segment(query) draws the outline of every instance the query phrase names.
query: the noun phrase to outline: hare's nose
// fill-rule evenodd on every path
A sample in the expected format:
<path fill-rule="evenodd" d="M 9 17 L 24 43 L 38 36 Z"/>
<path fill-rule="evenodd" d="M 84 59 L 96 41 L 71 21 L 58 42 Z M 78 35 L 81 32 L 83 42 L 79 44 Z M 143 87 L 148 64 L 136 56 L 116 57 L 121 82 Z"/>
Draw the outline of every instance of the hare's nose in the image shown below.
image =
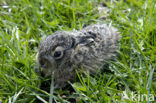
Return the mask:
<path fill-rule="evenodd" d="M 40 60 L 39 61 L 39 67 L 42 68 L 46 68 L 47 66 L 47 61 L 44 59 Z"/>

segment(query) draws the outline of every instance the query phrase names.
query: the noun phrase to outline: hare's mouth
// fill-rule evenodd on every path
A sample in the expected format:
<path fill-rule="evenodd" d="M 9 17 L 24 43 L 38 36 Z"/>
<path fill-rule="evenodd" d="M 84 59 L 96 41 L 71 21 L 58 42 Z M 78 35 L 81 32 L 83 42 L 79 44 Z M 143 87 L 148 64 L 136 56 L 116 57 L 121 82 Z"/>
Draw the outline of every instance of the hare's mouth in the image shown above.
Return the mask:
<path fill-rule="evenodd" d="M 41 73 L 43 77 L 48 77 L 55 74 L 55 71 L 51 68 L 41 68 Z"/>

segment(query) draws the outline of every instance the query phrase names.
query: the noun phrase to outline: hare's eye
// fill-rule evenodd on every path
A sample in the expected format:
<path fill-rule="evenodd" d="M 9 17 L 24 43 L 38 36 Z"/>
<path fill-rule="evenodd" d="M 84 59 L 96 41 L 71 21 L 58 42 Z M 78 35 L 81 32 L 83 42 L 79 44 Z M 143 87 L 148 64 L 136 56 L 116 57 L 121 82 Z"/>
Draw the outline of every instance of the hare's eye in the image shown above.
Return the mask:
<path fill-rule="evenodd" d="M 55 51 L 54 56 L 55 58 L 59 58 L 62 54 L 62 52 L 60 51 Z"/>
<path fill-rule="evenodd" d="M 62 47 L 58 46 L 58 48 L 57 46 L 54 52 L 52 52 L 53 57 L 56 59 L 61 59 L 62 58 L 64 53 L 64 49 Z"/>

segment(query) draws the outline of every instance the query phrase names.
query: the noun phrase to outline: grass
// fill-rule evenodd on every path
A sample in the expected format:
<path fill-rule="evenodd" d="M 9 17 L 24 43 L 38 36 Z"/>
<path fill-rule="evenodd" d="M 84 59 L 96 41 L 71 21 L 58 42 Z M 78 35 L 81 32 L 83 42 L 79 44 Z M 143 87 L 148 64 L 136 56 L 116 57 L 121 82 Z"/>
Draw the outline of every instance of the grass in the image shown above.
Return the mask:
<path fill-rule="evenodd" d="M 5 103 L 39 103 L 41 102 L 48 103 L 49 97 L 55 102 L 64 102 L 93 103 L 132 103 L 137 102 L 148 103 L 152 102 L 154 103 L 152 95 L 156 96 L 156 74 L 155 70 L 156 64 L 156 1 L 154 0 L 105 0 L 4 0 L 0 0 L 0 102 Z M 67 30 L 80 29 L 85 26 L 91 24 L 99 22 L 110 24 L 118 28 L 121 33 L 122 37 L 119 50 L 119 54 L 114 61 L 109 62 L 110 66 L 106 68 L 112 72 L 105 72 L 100 75 L 96 75 L 93 77 L 88 74 L 85 77 L 78 73 L 79 82 L 69 83 L 73 88 L 73 92 L 67 89 L 51 90 L 54 95 L 50 95 L 50 85 L 41 88 L 43 82 L 48 80 L 40 77 L 40 74 L 35 72 L 36 65 L 35 56 L 38 50 L 39 41 L 40 41 L 42 37 L 49 35 L 55 31 L 60 30 Z M 111 10 L 108 17 L 105 20 L 99 19 L 99 15 L 96 9 L 98 3 L 104 3 Z M 146 95 L 143 99 L 139 99 L 143 93 L 150 97 L 146 101 Z M 137 94 L 135 98 L 132 98 L 132 93 Z"/>

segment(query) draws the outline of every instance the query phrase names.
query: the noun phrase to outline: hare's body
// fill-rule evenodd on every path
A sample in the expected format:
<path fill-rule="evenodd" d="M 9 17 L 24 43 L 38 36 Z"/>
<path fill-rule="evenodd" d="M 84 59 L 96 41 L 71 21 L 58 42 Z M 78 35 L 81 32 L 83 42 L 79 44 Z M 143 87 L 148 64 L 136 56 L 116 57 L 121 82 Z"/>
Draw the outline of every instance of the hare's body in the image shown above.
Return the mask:
<path fill-rule="evenodd" d="M 54 33 L 43 40 L 42 40 L 40 44 L 40 48 L 38 54 L 37 59 L 39 63 L 43 73 L 48 76 L 53 75 L 55 79 L 55 82 L 56 86 L 61 87 L 68 81 L 73 80 L 75 76 L 75 69 L 80 69 L 82 66 L 85 71 L 88 71 L 92 73 L 96 73 L 97 69 L 101 67 L 105 62 L 103 61 L 107 61 L 111 59 L 115 56 L 117 47 L 117 43 L 120 39 L 120 36 L 116 29 L 112 27 L 108 27 L 107 25 L 103 24 L 94 24 L 96 25 L 91 25 L 82 29 L 83 30 L 77 31 L 59 31 Z"/>

